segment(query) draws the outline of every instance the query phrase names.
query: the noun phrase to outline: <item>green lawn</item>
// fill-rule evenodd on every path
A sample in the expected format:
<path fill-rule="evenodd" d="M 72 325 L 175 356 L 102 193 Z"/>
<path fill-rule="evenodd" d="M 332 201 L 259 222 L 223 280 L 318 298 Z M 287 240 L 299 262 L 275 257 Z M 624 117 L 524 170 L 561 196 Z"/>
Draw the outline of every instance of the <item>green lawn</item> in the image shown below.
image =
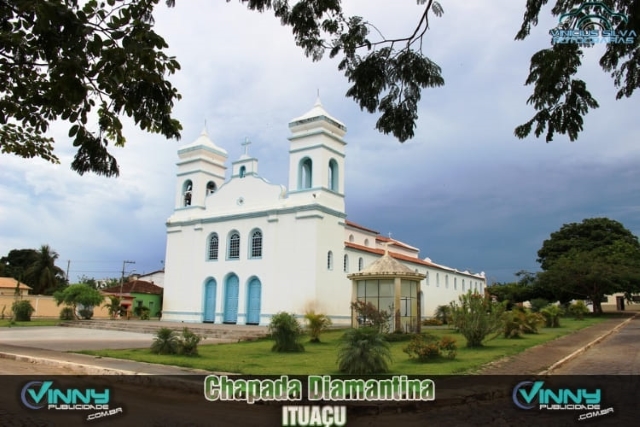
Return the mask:
<path fill-rule="evenodd" d="M 9 319 L 2 319 L 0 322 L 0 327 L 28 327 L 51 326 L 56 326 L 63 322 L 57 319 L 34 319 L 30 321 L 17 321 L 13 325 Z"/>
<path fill-rule="evenodd" d="M 258 375 L 288 375 L 337 374 L 337 346 L 344 331 L 334 330 L 324 333 L 321 337 L 322 343 L 316 344 L 308 343 L 308 338 L 304 337 L 305 353 L 276 353 L 269 351 L 274 343 L 267 339 L 229 344 L 206 345 L 205 339 L 199 347 L 199 356 L 194 357 L 159 355 L 154 355 L 147 349 L 84 351 L 83 353 L 145 362 L 180 366 L 211 371 Z M 458 353 L 454 360 L 444 359 L 428 363 L 418 363 L 408 357 L 402 350 L 409 342 L 391 342 L 393 361 L 391 374 L 439 374 L 468 373 L 487 363 L 503 357 L 516 354 L 526 349 L 604 320 L 607 316 L 599 318 L 587 318 L 581 321 L 562 319 L 562 328 L 542 328 L 539 334 L 527 335 L 519 339 L 505 339 L 500 337 L 486 342 L 483 348 L 469 349 L 465 347 L 465 338 L 451 330 L 424 328 L 430 333 L 437 336 L 450 335 L 457 339 Z"/>

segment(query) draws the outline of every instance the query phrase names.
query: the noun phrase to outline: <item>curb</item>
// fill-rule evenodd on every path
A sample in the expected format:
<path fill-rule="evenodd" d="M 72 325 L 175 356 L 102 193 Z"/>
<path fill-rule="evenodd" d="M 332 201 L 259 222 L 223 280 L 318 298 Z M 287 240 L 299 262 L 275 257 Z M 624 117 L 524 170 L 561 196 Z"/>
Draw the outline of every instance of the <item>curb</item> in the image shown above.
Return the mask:
<path fill-rule="evenodd" d="M 565 357 L 555 363 L 548 368 L 538 373 L 537 375 L 551 375 L 553 370 L 558 368 L 600 342 L 620 329 L 625 326 L 629 323 L 634 319 L 640 315 L 640 313 L 636 313 L 628 319 L 622 322 L 618 325 L 577 350 Z"/>

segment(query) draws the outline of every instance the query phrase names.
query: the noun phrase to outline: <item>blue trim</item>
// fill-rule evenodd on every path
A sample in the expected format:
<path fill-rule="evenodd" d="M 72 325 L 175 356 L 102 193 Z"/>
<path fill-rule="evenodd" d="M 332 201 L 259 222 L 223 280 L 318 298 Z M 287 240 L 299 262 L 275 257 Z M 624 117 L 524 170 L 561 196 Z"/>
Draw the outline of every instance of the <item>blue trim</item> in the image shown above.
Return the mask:
<path fill-rule="evenodd" d="M 316 203 L 308 205 L 279 209 L 272 209 L 268 210 L 214 217 L 172 222 L 171 227 L 180 226 L 185 226 L 198 224 L 215 223 L 224 222 L 239 219 L 257 218 L 267 216 L 276 215 L 283 215 L 292 213 L 313 211 L 317 211 L 340 218 L 346 218 L 346 214 L 342 212 L 339 212 Z"/>

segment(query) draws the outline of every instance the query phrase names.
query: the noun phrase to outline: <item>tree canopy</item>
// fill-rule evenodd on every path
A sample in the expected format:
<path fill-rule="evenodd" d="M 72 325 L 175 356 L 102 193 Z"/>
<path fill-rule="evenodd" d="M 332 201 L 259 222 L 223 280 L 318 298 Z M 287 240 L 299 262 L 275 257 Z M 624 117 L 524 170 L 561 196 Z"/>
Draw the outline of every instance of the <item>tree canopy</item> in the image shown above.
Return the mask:
<path fill-rule="evenodd" d="M 57 305 L 65 304 L 74 308 L 74 313 L 77 305 L 81 305 L 87 307 L 99 306 L 103 301 L 105 297 L 101 292 L 85 284 L 74 284 L 65 288 L 64 290 L 54 293 L 54 298 L 56 301 Z"/>
<path fill-rule="evenodd" d="M 52 121 L 63 120 L 69 123 L 69 134 L 77 151 L 71 167 L 79 173 L 91 172 L 114 177 L 119 173 L 117 161 L 108 151 L 108 145 L 123 146 L 126 141 L 120 116 L 130 116 L 140 129 L 161 134 L 168 138 L 180 138 L 181 124 L 171 116 L 173 105 L 181 96 L 166 78 L 180 68 L 177 59 L 165 55 L 166 41 L 154 31 L 153 11 L 161 0 L 113 0 L 80 2 L 76 0 L 0 0 L 0 113 L 0 152 L 58 162 L 54 149 L 54 142 L 46 133 Z M 238 0 L 251 10 L 261 12 L 271 10 L 283 25 L 291 27 L 297 45 L 316 62 L 326 54 L 340 59 L 338 67 L 352 85 L 346 93 L 365 111 L 380 114 L 375 127 L 381 132 L 394 135 L 401 143 L 413 137 L 418 117 L 418 104 L 425 89 L 444 85 L 441 68 L 422 51 L 431 18 L 444 14 L 442 6 L 435 0 L 417 0 L 418 10 L 415 26 L 408 29 L 406 37 L 387 39 L 375 25 L 358 16 L 344 15 L 341 0 L 299 0 L 291 3 L 286 0 Z M 527 101 L 537 112 L 531 119 L 514 130 L 516 137 L 525 138 L 532 132 L 539 138 L 544 132 L 547 143 L 557 134 L 566 134 L 573 142 L 583 129 L 584 116 L 598 105 L 582 80 L 576 78 L 588 43 L 555 43 L 533 55 L 526 85 L 533 85 L 533 93 Z M 609 43 L 600 61 L 602 69 L 610 74 L 618 91 L 617 98 L 630 97 L 640 84 L 640 38 L 640 0 L 611 0 L 604 2 L 585 2 L 574 0 L 556 0 L 550 13 L 564 19 L 559 29 L 592 30 L 598 26 L 597 17 L 605 17 L 617 33 L 629 35 L 630 43 Z M 528 0 L 521 28 L 515 36 L 516 40 L 524 40 L 537 24 L 542 8 L 549 0 Z M 175 6 L 175 0 L 165 0 L 169 7 Z"/>
<path fill-rule="evenodd" d="M 619 292 L 637 292 L 640 288 L 640 244 L 637 238 L 619 222 L 606 218 L 584 219 L 581 223 L 572 223 L 563 225 L 560 230 L 551 234 L 550 238 L 544 241 L 542 247 L 538 252 L 538 261 L 543 271 L 538 277 L 539 285 L 554 293 L 557 299 L 564 302 L 573 299 L 587 299 L 593 301 L 595 314 L 601 312 L 601 301 L 604 296 Z"/>
<path fill-rule="evenodd" d="M 10 251 L 7 256 L 0 258 L 0 275 L 8 277 L 12 277 L 31 287 L 31 294 L 51 294 L 66 284 L 65 272 L 54 264 L 58 258 L 58 253 L 47 245 L 42 245 L 39 250 L 31 249 L 15 249 Z"/>

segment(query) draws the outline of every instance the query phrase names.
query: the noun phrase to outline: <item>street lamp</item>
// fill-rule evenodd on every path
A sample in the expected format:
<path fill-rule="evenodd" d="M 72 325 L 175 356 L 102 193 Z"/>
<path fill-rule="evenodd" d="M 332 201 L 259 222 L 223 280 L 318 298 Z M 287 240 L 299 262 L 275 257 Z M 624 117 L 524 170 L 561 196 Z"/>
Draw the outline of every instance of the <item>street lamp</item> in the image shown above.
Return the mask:
<path fill-rule="evenodd" d="M 122 262 L 124 263 L 123 264 L 121 280 L 120 293 L 119 298 L 122 299 L 122 295 L 123 289 L 124 280 L 125 268 L 126 264 L 135 264 L 135 261 L 130 261 L 126 260 Z"/>

